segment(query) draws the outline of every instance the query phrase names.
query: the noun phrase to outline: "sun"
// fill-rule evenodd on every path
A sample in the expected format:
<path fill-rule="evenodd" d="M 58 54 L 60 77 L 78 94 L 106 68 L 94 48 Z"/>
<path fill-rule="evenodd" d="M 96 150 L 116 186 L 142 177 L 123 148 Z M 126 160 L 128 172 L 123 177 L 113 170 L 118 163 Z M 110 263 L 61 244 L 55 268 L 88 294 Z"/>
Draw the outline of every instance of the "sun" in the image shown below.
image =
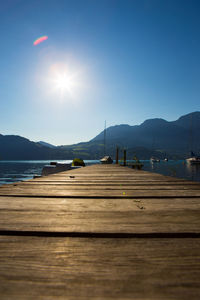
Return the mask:
<path fill-rule="evenodd" d="M 48 68 L 48 72 L 44 80 L 45 84 L 45 89 L 48 95 L 52 98 L 62 101 L 69 101 L 73 100 L 73 102 L 77 102 L 81 99 L 81 95 L 86 91 L 87 87 L 87 76 L 84 67 L 78 64 L 72 64 L 60 62 L 61 63 L 57 63 L 51 64 Z"/>
<path fill-rule="evenodd" d="M 75 88 L 76 83 L 72 76 L 70 76 L 65 73 L 59 73 L 61 74 L 57 74 L 54 80 L 55 88 L 55 89 L 59 90 L 61 94 L 64 94 L 66 92 L 70 94 L 72 93 L 74 86 Z"/>

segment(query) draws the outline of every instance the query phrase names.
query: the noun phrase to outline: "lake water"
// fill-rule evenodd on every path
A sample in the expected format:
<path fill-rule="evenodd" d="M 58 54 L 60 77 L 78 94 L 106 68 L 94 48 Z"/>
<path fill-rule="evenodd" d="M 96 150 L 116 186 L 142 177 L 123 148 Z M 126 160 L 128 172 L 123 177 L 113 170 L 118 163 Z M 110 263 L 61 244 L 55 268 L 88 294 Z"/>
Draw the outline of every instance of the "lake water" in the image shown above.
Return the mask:
<path fill-rule="evenodd" d="M 37 161 L 0 161 L 0 185 L 5 184 L 16 182 L 18 181 L 32 179 L 34 175 L 41 175 L 42 170 L 43 166 L 48 164 L 51 162 L 47 160 L 41 160 Z M 159 163 L 152 163 L 148 160 L 142 161 L 144 165 L 143 170 L 154 172 L 175 177 L 184 178 L 189 180 L 200 181 L 200 165 L 195 166 L 191 166 L 185 163 L 185 161 L 170 161 L 166 162 L 162 161 Z M 86 165 L 94 164 L 100 162 L 97 160 L 84 160 Z M 71 163 L 71 160 L 59 160 L 56 162 L 65 163 Z"/>
<path fill-rule="evenodd" d="M 26 161 L 20 160 L 22 161 L 0 161 L 0 185 L 5 184 L 7 184 L 24 180 L 32 179 L 34 175 L 41 175 L 42 170 L 44 166 L 50 164 L 51 160 L 40 160 L 36 161 L 34 160 Z M 98 163 L 99 161 L 90 160 L 88 161 L 86 160 L 84 161 L 86 165 Z M 71 160 L 56 160 L 57 162 L 62 163 L 70 163 L 73 161 Z"/>

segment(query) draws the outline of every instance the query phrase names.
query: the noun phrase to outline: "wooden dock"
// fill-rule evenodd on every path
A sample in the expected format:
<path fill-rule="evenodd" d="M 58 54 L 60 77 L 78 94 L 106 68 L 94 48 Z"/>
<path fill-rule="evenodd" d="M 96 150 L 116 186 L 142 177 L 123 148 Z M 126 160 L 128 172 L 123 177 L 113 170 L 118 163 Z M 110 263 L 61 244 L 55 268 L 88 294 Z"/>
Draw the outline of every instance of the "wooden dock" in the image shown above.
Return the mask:
<path fill-rule="evenodd" d="M 118 299 L 153 300 L 164 299 L 177 300 L 200 299 L 200 183 L 193 182 L 115 165 L 94 165 L 87 167 L 0 187 L 0 299 Z"/>

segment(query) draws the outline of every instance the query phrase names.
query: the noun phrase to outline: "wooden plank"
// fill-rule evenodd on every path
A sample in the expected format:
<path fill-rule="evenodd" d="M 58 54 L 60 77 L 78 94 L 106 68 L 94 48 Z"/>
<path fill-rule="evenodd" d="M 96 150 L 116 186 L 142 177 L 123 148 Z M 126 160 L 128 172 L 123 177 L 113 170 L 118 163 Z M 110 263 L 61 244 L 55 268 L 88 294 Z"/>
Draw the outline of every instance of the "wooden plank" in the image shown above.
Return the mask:
<path fill-rule="evenodd" d="M 25 190 L 34 188 L 33 189 L 37 188 L 37 189 L 41 187 L 47 189 L 51 188 L 52 189 L 68 189 L 72 190 L 76 189 L 81 190 L 89 190 L 87 189 L 97 190 L 101 189 L 102 190 L 125 190 L 123 189 L 130 190 L 166 190 L 200 190 L 200 185 L 195 185 L 177 184 L 179 185 L 171 184 L 158 184 L 160 185 L 152 184 L 125 184 L 127 183 L 121 184 L 120 182 L 117 184 L 106 184 L 102 183 L 94 184 L 86 184 L 88 183 L 82 184 L 77 183 L 75 184 L 55 183 L 35 184 L 27 182 L 27 183 L 22 184 L 18 184 L 17 186 L 24 189 Z"/>
<path fill-rule="evenodd" d="M 30 185 L 34 185 L 39 184 L 37 185 L 48 184 L 55 184 L 76 185 L 89 185 L 87 186 L 96 185 L 117 185 L 122 184 L 127 186 L 132 185 L 136 185 L 140 186 L 144 185 L 157 185 L 157 186 L 161 185 L 165 185 L 188 186 L 200 186 L 199 182 L 181 181 L 174 181 L 152 180 L 102 180 L 89 180 L 78 179 L 80 180 L 75 179 L 71 180 L 69 179 L 63 180 L 65 179 L 58 180 L 48 179 L 44 180 L 40 180 L 42 181 L 34 180 L 29 180 L 15 183 L 15 185 L 23 184 Z"/>
<path fill-rule="evenodd" d="M 96 197 L 105 198 L 103 197 L 112 198 L 120 197 L 125 198 L 131 198 L 152 197 L 150 198 L 159 197 L 200 197 L 200 190 L 198 189 L 181 188 L 177 189 L 172 188 L 168 189 L 152 189 L 146 189 L 142 188 L 138 189 L 130 189 L 123 187 L 118 189 L 112 188 L 110 189 L 105 187 L 104 189 L 100 187 L 98 189 L 84 188 L 75 188 L 73 189 L 69 187 L 64 187 L 56 184 L 53 188 L 45 185 L 41 186 L 33 186 L 29 187 L 24 185 L 17 185 L 16 186 L 4 187 L 0 188 L 0 196 L 4 196 L 8 195 L 13 196 L 25 196 L 48 197 L 86 197 L 84 198 Z"/>
<path fill-rule="evenodd" d="M 76 173 L 72 173 L 68 171 L 69 172 L 64 172 L 57 174 L 46 176 L 41 178 L 46 178 L 63 179 L 72 177 L 81 179 L 90 179 L 94 178 L 99 179 L 108 179 L 112 178 L 113 179 L 128 179 L 148 179 L 152 178 L 154 180 L 159 180 L 166 179 L 171 180 L 174 178 L 172 177 L 166 177 L 163 175 L 153 173 L 145 174 L 144 175 L 135 173 L 130 173 L 118 174 L 118 175 L 111 173 L 98 173 L 92 174 L 94 173 L 84 174 Z M 39 180 L 40 180 L 40 178 L 36 178 Z M 178 178 L 174 180 L 177 180 L 178 182 Z M 134 171 L 135 170 L 131 171 L 134 172 Z"/>
<path fill-rule="evenodd" d="M 103 178 L 101 179 L 97 177 L 93 177 L 88 179 L 87 178 L 85 179 L 81 177 L 72 176 L 70 177 L 52 178 L 48 176 L 30 180 L 25 180 L 20 183 L 38 183 L 42 184 L 49 183 L 86 183 L 90 184 L 101 183 L 110 183 L 108 184 L 122 183 L 133 184 L 131 183 L 144 184 L 175 184 L 180 185 L 178 184 L 195 185 L 199 185 L 200 183 L 199 182 L 182 180 L 165 179 L 165 180 L 159 178 L 154 180 L 152 177 L 144 179 L 139 179 L 138 177 L 133 179 L 129 177 L 125 178 L 127 179 L 121 178 L 116 179 L 110 178 Z M 16 182 L 17 185 L 20 182 Z"/>
<path fill-rule="evenodd" d="M 70 172 L 84 175 L 88 172 L 99 173 L 105 179 L 102 175 L 111 170 L 116 170 L 123 173 L 133 174 L 138 181 L 128 185 L 119 183 L 118 185 L 100 183 L 89 185 L 87 184 L 81 185 L 77 183 L 68 185 L 61 183 L 42 184 L 33 183 L 34 181 L 7 186 L 0 188 L 1 230 L 28 230 L 72 232 L 104 232 L 135 233 L 158 232 L 200 232 L 199 220 L 200 184 L 190 184 L 190 182 L 178 180 L 174 182 L 170 179 L 166 183 L 162 175 L 157 174 L 159 179 L 159 185 L 152 184 L 147 182 L 138 184 L 139 180 L 136 175 L 145 174 L 146 178 L 152 181 L 152 174 L 148 172 L 143 172 L 115 166 L 94 166 L 71 171 Z M 56 178 L 57 181 L 69 172 L 63 172 L 45 178 Z M 19 198 L 12 198 L 17 195 Z"/>
<path fill-rule="evenodd" d="M 186 300 L 200 298 L 200 239 L 175 239 L 122 239 L 68 238 L 10 237 L 2 236 L 0 240 L 0 276 L 1 282 L 0 289 L 1 299 L 141 299 L 145 300 L 166 299 Z"/>
<path fill-rule="evenodd" d="M 27 198 L 21 197 L 17 198 L 7 197 L 0 197 L 0 230 L 34 231 L 63 232 L 113 233 L 168 233 L 180 233 L 191 232 L 200 233 L 200 199 L 181 198 L 169 199 L 102 199 L 81 199 L 75 198 L 71 199 L 59 198 Z"/>
<path fill-rule="evenodd" d="M 2 196 L 0 199 L 0 212 L 7 209 L 8 211 L 12 210 L 22 210 L 26 209 L 41 210 L 46 210 L 46 212 L 49 208 L 52 210 L 58 210 L 62 209 L 74 211 L 126 211 L 135 210 L 138 204 L 141 204 L 145 206 L 145 209 L 149 209 L 153 211 L 160 210 L 181 210 L 200 209 L 200 198 L 143 198 L 139 199 L 115 198 L 116 199 L 104 198 L 99 199 L 93 198 L 84 199 L 82 198 L 58 198 L 22 197 L 6 197 Z"/>
<path fill-rule="evenodd" d="M 105 166 L 100 167 L 97 165 L 93 166 L 91 166 L 74 170 L 70 170 L 53 174 L 48 176 L 48 177 L 57 178 L 69 176 L 73 176 L 73 175 L 81 177 L 102 177 L 111 177 L 109 176 L 116 177 L 124 177 L 128 176 L 145 178 L 150 176 L 154 178 L 166 178 L 166 176 L 156 173 L 152 173 L 145 171 L 140 170 L 140 171 L 122 167 L 116 166 L 115 165 Z M 172 178 L 173 177 L 167 176 L 168 179 Z"/>
<path fill-rule="evenodd" d="M 0 293 L 1 299 L 135 299 L 184 299 L 200 299 L 200 256 L 199 252 L 200 242 L 200 184 L 148 172 L 128 169 L 118 166 L 106 166 L 98 165 L 60 173 L 22 183 L 4 186 L 0 188 L 0 266 Z"/>
<path fill-rule="evenodd" d="M 130 181 L 131 182 L 123 181 L 98 181 L 89 181 L 91 182 L 83 181 L 73 181 L 75 182 L 69 181 L 53 181 L 35 182 L 31 182 L 27 181 L 29 182 L 18 183 L 14 184 L 15 185 L 14 186 L 24 184 L 28 186 L 29 185 L 52 185 L 56 184 L 57 185 L 76 186 L 102 186 L 136 186 L 140 187 L 147 186 L 159 186 L 167 186 L 167 185 L 179 187 L 177 186 L 191 186 L 191 188 L 194 186 L 199 187 L 199 184 L 187 183 L 183 184 L 183 183 L 170 182 L 172 183 L 164 182 L 158 182 L 158 183 L 146 181 L 144 182 L 140 181 L 136 182 Z M 9 186 L 13 186 L 13 185 L 9 185 Z"/>
<path fill-rule="evenodd" d="M 168 182 L 181 182 L 189 184 L 198 184 L 191 181 L 187 181 L 183 179 L 172 177 L 140 170 L 135 170 L 114 165 L 106 166 L 94 165 L 96 166 L 91 166 L 84 168 L 62 172 L 39 178 L 31 181 L 38 181 L 36 182 L 43 181 L 83 181 L 88 182 L 92 181 L 94 182 L 105 181 L 103 182 L 110 181 L 125 181 L 130 182 L 133 180 L 145 182 L 143 181 L 160 182 L 158 181 Z"/>

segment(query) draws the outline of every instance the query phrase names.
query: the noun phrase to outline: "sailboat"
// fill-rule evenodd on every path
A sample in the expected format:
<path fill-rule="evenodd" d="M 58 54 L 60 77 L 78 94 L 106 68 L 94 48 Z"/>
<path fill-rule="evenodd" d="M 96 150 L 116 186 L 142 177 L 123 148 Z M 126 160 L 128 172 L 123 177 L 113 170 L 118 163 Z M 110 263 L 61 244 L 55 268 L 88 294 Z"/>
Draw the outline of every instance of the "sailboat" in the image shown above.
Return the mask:
<path fill-rule="evenodd" d="M 160 162 L 160 159 L 154 158 L 156 157 L 151 157 L 150 160 L 151 163 Z"/>
<path fill-rule="evenodd" d="M 100 162 L 103 164 L 112 164 L 113 162 L 112 158 L 109 156 L 104 156 L 101 160 L 100 158 Z"/>
<path fill-rule="evenodd" d="M 191 157 L 187 158 L 186 161 L 188 163 L 192 165 L 195 165 L 200 164 L 200 157 L 199 155 L 195 155 L 195 154 L 192 150 L 191 152 Z M 191 119 L 190 132 L 190 136 L 191 142 L 190 140 L 191 148 L 192 149 L 193 149 L 193 119 L 191 114 Z"/>
<path fill-rule="evenodd" d="M 104 157 L 101 159 L 100 160 L 101 163 L 104 164 L 112 164 L 113 162 L 112 158 L 109 156 L 107 156 L 105 155 L 106 151 L 106 121 L 105 121 L 104 136 Z"/>
<path fill-rule="evenodd" d="M 200 164 L 200 156 L 195 155 L 194 152 L 191 151 L 191 157 L 186 159 L 186 162 L 190 164 Z"/>
<path fill-rule="evenodd" d="M 156 163 L 160 162 L 160 159 L 157 158 L 153 156 L 150 158 L 150 162 L 152 163 Z M 155 150 L 155 137 L 153 137 L 152 146 L 152 150 Z"/>

